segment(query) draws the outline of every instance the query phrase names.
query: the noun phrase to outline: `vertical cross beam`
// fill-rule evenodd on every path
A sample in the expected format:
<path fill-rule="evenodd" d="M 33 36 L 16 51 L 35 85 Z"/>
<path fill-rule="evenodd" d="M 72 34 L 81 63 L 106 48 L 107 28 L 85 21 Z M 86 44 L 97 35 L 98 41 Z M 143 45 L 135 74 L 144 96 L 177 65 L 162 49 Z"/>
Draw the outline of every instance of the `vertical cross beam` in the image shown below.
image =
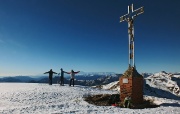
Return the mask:
<path fill-rule="evenodd" d="M 143 13 L 144 13 L 144 9 L 145 8 L 141 7 L 135 10 L 133 8 L 133 4 L 130 6 L 128 6 L 128 14 L 126 14 L 120 17 L 120 22 L 127 21 L 128 23 L 128 28 L 129 44 L 129 67 L 134 67 L 135 69 L 135 58 L 134 43 L 134 23 L 133 25 L 135 17 Z"/>

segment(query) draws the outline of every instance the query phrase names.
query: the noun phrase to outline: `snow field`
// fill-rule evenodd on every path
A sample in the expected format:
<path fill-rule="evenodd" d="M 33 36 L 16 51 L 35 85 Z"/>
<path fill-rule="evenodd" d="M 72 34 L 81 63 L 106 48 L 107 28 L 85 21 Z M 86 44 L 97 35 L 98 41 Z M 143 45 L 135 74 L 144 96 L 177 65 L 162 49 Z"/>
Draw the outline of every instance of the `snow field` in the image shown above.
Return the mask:
<path fill-rule="evenodd" d="M 135 110 L 131 109 L 121 108 L 110 106 L 97 106 L 90 104 L 83 100 L 83 97 L 88 95 L 99 94 L 110 94 L 117 93 L 117 91 L 103 90 L 93 88 L 89 87 L 75 85 L 75 87 L 69 87 L 68 85 L 62 86 L 55 84 L 51 86 L 47 84 L 41 84 L 21 83 L 0 83 L 0 92 L 1 90 L 0 97 L 1 100 L 0 105 L 0 113 L 3 114 L 28 114 L 26 113 L 34 114 L 49 114 L 53 113 L 64 114 L 126 114 L 143 114 L 147 113 L 156 114 L 179 114 L 180 110 L 180 109 L 177 105 L 173 106 L 162 106 L 157 108 L 145 109 L 137 109 Z M 166 99 L 162 99 L 164 103 L 180 103 L 179 101 L 175 101 Z M 156 98 L 157 102 L 160 99 Z"/>

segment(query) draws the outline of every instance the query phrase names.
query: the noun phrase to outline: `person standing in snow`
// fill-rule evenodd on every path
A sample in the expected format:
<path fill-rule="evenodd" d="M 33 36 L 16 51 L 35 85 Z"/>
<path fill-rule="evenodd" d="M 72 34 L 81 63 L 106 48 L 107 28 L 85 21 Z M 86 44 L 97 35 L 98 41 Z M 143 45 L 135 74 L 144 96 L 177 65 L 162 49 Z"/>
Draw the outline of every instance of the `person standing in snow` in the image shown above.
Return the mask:
<path fill-rule="evenodd" d="M 72 69 L 71 72 L 67 72 L 65 73 L 70 74 L 71 77 L 69 86 L 71 86 L 72 80 L 73 82 L 73 88 L 74 86 L 74 80 L 75 74 L 79 73 L 81 71 L 74 72 Z"/>
<path fill-rule="evenodd" d="M 49 85 L 52 85 L 52 80 L 53 74 L 57 74 L 57 73 L 52 71 L 52 69 L 50 69 L 50 71 L 43 73 L 45 74 L 49 73 Z"/>
<path fill-rule="evenodd" d="M 63 70 L 61 67 L 60 71 L 61 69 L 61 73 L 59 73 L 60 75 L 60 85 L 62 85 L 63 87 L 64 83 L 64 73 L 68 73 L 64 71 Z"/>

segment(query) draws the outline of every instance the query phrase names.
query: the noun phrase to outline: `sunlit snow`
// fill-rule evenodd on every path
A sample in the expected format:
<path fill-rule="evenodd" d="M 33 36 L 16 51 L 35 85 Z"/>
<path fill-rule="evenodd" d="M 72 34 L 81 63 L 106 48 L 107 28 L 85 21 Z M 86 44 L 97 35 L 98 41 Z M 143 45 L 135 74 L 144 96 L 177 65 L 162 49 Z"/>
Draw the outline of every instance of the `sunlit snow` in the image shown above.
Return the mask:
<path fill-rule="evenodd" d="M 38 114 L 48 114 L 52 113 L 69 114 L 130 114 L 135 113 L 133 114 L 142 113 L 149 113 L 153 114 L 157 113 L 166 114 L 168 113 L 179 114 L 180 110 L 179 105 L 180 107 L 180 101 L 176 100 L 160 98 L 154 98 L 149 96 L 150 99 L 151 98 L 155 99 L 160 102 L 166 103 L 166 105 L 163 105 L 157 108 L 145 109 L 135 109 L 137 110 L 116 107 L 112 106 L 97 106 L 90 104 L 89 104 L 82 98 L 88 95 L 99 94 L 109 94 L 118 93 L 118 91 L 114 91 L 99 89 L 83 86 L 75 85 L 75 87 L 69 87 L 68 85 L 62 86 L 55 84 L 51 86 L 47 84 L 43 84 L 19 83 L 0 83 L 0 92 L 1 90 L 0 97 L 1 100 L 0 105 L 0 113 L 3 114 L 17 114 L 21 113 L 21 114 L 25 113 Z"/>

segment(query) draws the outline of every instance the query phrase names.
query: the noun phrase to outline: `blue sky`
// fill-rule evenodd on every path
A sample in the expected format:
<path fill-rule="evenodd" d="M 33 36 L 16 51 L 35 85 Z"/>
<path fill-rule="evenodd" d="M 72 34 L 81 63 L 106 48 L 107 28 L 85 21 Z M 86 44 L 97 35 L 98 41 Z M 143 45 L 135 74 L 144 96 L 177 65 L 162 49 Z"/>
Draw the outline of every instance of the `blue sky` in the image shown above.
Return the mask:
<path fill-rule="evenodd" d="M 145 13 L 138 16 L 134 22 L 135 28 L 135 62 L 138 72 L 158 72 L 164 70 L 168 72 L 180 72 L 180 44 L 179 46 L 180 38 L 180 16 L 179 14 L 180 10 L 179 6 L 180 2 L 179 0 L 148 0 L 70 0 L 0 0 L 0 76 L 29 75 L 33 75 L 42 74 L 52 68 L 55 72 L 59 72 L 60 67 L 69 72 L 72 69 L 87 72 L 110 72 L 123 73 L 128 67 L 128 43 L 127 22 L 119 23 L 119 17 L 127 13 L 127 6 L 134 3 L 134 9 L 144 6 Z"/>

